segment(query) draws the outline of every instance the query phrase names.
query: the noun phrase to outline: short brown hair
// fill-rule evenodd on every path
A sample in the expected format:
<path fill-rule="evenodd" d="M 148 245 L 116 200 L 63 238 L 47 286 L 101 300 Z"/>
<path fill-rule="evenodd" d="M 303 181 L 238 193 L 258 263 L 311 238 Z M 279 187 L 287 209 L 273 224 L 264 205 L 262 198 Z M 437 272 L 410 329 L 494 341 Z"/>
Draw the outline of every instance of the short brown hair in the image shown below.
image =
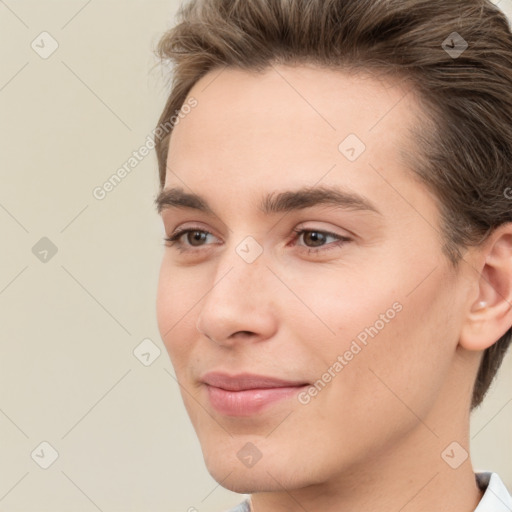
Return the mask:
<path fill-rule="evenodd" d="M 455 268 L 462 258 L 460 249 L 480 244 L 496 227 L 512 220 L 511 198 L 506 192 L 512 184 L 512 37 L 506 16 L 488 0 L 192 0 L 182 6 L 178 14 L 179 23 L 162 36 L 156 49 L 157 57 L 174 65 L 171 92 L 157 125 L 164 125 L 180 110 L 192 86 L 206 73 L 217 68 L 230 67 L 249 70 L 263 70 L 274 63 L 291 64 L 309 63 L 334 68 L 376 70 L 411 81 L 423 108 L 425 120 L 413 133 L 417 151 L 414 155 L 405 155 L 412 171 L 434 194 L 441 212 L 443 250 Z M 484 352 L 473 390 L 471 409 L 481 403 L 499 368 L 512 338 L 512 328 Z M 161 189 L 165 182 L 168 147 L 172 130 L 164 137 L 155 139 Z M 467 42 L 467 48 L 459 55 L 449 52 L 450 48 L 462 50 Z"/>

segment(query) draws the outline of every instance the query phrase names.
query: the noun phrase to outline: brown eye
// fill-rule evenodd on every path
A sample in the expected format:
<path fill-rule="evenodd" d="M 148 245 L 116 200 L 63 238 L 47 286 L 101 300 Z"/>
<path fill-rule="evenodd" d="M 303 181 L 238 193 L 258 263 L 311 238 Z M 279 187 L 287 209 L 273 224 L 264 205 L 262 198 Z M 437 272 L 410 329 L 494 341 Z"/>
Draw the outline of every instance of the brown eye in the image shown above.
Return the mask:
<path fill-rule="evenodd" d="M 200 246 L 201 242 L 205 241 L 207 236 L 208 236 L 208 233 L 203 231 L 197 230 L 190 230 L 185 233 L 186 234 L 187 242 L 189 242 L 191 246 Z"/>
<path fill-rule="evenodd" d="M 306 243 L 307 246 L 310 246 L 308 242 L 311 242 L 313 247 L 317 247 L 322 245 L 325 243 L 326 235 L 325 233 L 318 231 L 304 231 L 304 235 L 303 239 Z"/>
<path fill-rule="evenodd" d="M 323 253 L 332 249 L 339 248 L 347 243 L 351 241 L 351 239 L 332 232 L 310 229 L 295 229 L 294 231 L 297 235 L 296 240 L 303 239 L 304 243 L 296 244 L 309 253 Z M 333 242 L 327 242 L 329 238 L 335 239 Z"/>
<path fill-rule="evenodd" d="M 201 247 L 208 244 L 201 243 L 207 241 L 207 236 L 214 236 L 210 232 L 203 230 L 191 228 L 179 230 L 171 236 L 164 239 L 171 246 L 175 245 L 182 251 L 188 251 L 187 247 Z"/>

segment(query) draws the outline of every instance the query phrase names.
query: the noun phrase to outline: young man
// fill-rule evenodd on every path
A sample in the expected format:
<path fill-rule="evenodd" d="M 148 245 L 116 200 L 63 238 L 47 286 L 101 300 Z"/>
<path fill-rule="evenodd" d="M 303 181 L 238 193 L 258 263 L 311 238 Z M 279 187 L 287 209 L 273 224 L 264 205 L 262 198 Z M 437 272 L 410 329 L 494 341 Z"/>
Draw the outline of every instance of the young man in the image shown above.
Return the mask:
<path fill-rule="evenodd" d="M 185 405 L 198 436 L 209 472 L 223 487 L 252 496 L 234 510 L 259 512 L 306 511 L 500 512 L 512 510 L 512 498 L 497 473 L 474 473 L 469 455 L 469 412 L 481 403 L 510 343 L 512 320 L 512 39 L 505 15 L 485 0 L 207 0 L 190 2 L 182 10 L 180 23 L 161 38 L 158 55 L 175 63 L 173 88 L 156 132 L 161 190 L 156 202 L 168 237 L 161 269 L 157 302 L 158 325 L 175 370 Z"/>

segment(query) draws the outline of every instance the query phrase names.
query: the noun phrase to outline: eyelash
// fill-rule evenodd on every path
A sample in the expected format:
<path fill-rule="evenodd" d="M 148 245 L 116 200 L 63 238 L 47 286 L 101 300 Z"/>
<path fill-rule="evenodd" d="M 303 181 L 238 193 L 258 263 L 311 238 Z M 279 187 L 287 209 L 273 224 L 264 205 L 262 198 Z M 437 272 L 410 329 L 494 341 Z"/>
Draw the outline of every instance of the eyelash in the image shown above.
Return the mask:
<path fill-rule="evenodd" d="M 333 249 L 340 247 L 351 240 L 351 239 L 332 232 L 314 229 L 295 229 L 292 231 L 296 234 L 295 241 L 304 233 L 317 233 L 338 239 L 338 241 L 315 248 L 311 248 L 306 246 L 300 246 L 303 250 L 307 250 L 308 254 L 313 253 L 317 253 Z M 185 229 L 179 230 L 170 237 L 165 237 L 164 240 L 171 247 L 175 246 L 181 253 L 194 252 L 196 249 L 186 249 L 182 243 L 179 240 L 182 236 L 190 232 L 197 232 L 204 233 L 208 235 L 213 235 L 210 231 L 194 228 L 187 228 Z M 198 246 L 199 251 L 200 249 L 205 246 Z"/>

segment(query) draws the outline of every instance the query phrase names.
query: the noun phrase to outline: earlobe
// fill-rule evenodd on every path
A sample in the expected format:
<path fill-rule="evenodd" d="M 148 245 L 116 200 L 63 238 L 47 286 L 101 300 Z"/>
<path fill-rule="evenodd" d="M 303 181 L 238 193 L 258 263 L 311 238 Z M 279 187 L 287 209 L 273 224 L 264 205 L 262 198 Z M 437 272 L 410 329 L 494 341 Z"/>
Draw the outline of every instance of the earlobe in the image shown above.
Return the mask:
<path fill-rule="evenodd" d="M 512 223 L 508 223 L 497 228 L 483 245 L 480 268 L 474 268 L 479 273 L 477 277 L 478 295 L 469 308 L 461 331 L 459 345 L 468 350 L 479 351 L 487 349 L 502 337 L 512 327 Z"/>

